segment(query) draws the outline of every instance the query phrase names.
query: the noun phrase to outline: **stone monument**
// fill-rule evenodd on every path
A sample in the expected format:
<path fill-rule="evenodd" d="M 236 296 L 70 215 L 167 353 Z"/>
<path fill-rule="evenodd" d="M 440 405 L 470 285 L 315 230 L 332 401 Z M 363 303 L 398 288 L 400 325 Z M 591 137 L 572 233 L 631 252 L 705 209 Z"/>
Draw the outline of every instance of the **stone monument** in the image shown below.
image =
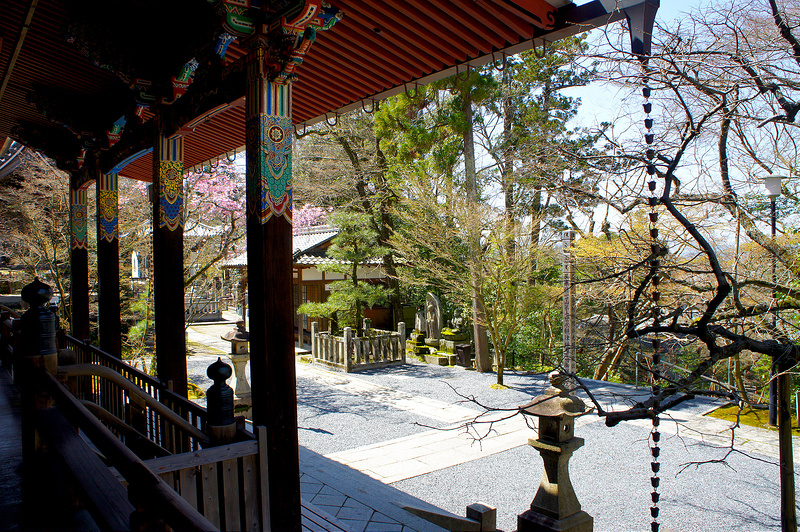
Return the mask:
<path fill-rule="evenodd" d="M 459 306 L 454 309 L 453 319 L 450 322 L 450 328 L 454 333 L 458 333 L 463 332 L 464 328 L 465 321 L 462 314 L 462 310 Z"/>
<path fill-rule="evenodd" d="M 440 339 L 443 322 L 441 303 L 437 296 L 432 293 L 428 292 L 426 296 L 426 336 L 430 339 Z"/>

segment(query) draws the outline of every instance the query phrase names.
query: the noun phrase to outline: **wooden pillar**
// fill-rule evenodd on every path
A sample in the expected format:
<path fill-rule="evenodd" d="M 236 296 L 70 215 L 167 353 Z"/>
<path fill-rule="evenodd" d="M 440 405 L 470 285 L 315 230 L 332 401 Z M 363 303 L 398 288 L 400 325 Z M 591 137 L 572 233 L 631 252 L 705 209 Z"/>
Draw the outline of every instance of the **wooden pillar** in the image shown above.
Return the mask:
<path fill-rule="evenodd" d="M 70 296 L 71 318 L 71 334 L 79 340 L 86 340 L 90 339 L 89 314 L 88 250 L 87 223 L 87 191 L 85 186 L 77 186 L 71 182 L 70 189 L 70 235 L 71 239 L 70 270 Z"/>
<path fill-rule="evenodd" d="M 294 313 L 297 318 L 297 346 L 302 349 L 304 344 L 304 323 L 307 317 L 297 314 L 297 308 L 303 303 L 302 298 L 303 276 L 303 272 L 304 268 L 297 268 L 298 273 L 297 280 L 297 307 L 294 308 Z M 294 302 L 294 293 L 293 295 L 293 304 Z"/>
<path fill-rule="evenodd" d="M 270 523 L 265 529 L 300 532 L 300 499 L 296 383 L 293 330 L 291 191 L 291 153 L 292 133 L 290 84 L 280 85 L 269 81 L 265 61 L 268 56 L 269 43 L 257 36 L 247 60 L 246 118 L 247 142 L 247 233 L 252 399 L 253 423 L 266 426 L 267 442 Z"/>
<path fill-rule="evenodd" d="M 121 358 L 120 303 L 118 217 L 118 174 L 100 174 L 97 179 L 96 191 L 97 207 L 97 257 L 98 279 L 98 328 L 100 349 L 116 357 Z"/>
<path fill-rule="evenodd" d="M 156 361 L 158 378 L 179 395 L 187 396 L 187 376 L 185 338 L 183 256 L 184 201 L 183 180 L 184 169 L 183 158 L 183 138 L 179 136 L 168 137 L 162 130 L 157 136 L 153 153 L 154 168 L 153 181 L 153 263 Z"/>

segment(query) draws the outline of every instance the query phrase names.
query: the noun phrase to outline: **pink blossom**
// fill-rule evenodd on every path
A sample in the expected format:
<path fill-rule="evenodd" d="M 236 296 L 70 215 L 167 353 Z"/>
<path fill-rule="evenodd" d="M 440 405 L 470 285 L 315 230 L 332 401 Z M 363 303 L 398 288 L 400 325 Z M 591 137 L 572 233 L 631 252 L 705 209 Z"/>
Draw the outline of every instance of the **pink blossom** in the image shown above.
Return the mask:
<path fill-rule="evenodd" d="M 304 206 L 294 209 L 292 217 L 293 221 L 293 233 L 296 234 L 301 229 L 308 227 L 322 225 L 326 223 L 328 214 L 330 213 L 330 209 L 316 206 L 309 204 L 305 204 Z"/>

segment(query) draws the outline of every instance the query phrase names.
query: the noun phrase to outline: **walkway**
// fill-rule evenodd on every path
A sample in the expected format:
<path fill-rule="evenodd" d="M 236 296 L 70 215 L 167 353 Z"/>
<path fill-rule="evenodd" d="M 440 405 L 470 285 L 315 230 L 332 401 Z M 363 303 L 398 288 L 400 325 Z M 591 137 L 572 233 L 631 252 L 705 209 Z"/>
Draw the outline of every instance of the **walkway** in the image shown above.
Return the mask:
<path fill-rule="evenodd" d="M 0 362 L 0 430 L 2 434 L 0 441 L 0 530 L 5 531 L 19 530 L 19 521 L 22 498 L 22 487 L 20 470 L 22 465 L 22 453 L 19 398 L 10 375 Z"/>

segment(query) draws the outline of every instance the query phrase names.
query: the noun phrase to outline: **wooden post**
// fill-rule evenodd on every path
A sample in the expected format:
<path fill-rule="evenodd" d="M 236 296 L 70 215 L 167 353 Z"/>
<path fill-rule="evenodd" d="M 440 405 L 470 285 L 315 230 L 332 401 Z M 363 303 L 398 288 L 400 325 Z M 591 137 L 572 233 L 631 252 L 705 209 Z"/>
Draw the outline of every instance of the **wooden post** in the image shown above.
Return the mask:
<path fill-rule="evenodd" d="M 398 322 L 398 332 L 400 336 L 400 357 L 403 363 L 406 364 L 406 325 L 404 321 Z"/>
<path fill-rule="evenodd" d="M 318 322 L 312 322 L 311 327 L 311 338 L 312 358 L 316 359 L 318 352 L 319 347 L 318 346 L 318 339 L 317 337 L 319 333 L 319 326 Z"/>
<path fill-rule="evenodd" d="M 246 118 L 247 191 L 246 195 L 251 367 L 253 423 L 266 427 L 267 440 L 268 482 L 277 489 L 269 489 L 269 525 L 265 524 L 265 529 L 299 532 L 301 526 L 296 385 L 293 326 L 291 193 L 291 151 L 293 131 L 291 117 L 291 85 L 280 85 L 269 81 L 266 61 L 269 55 L 269 44 L 263 36 L 258 35 L 250 41 L 251 51 L 247 59 Z"/>
<path fill-rule="evenodd" d="M 187 377 L 185 336 L 183 258 L 183 230 L 184 226 L 183 197 L 183 138 L 179 136 L 168 137 L 162 130 L 158 132 L 153 153 L 154 168 L 153 175 L 153 262 L 156 357 L 158 378 L 165 383 L 171 383 L 171 390 L 186 398 L 188 381 Z"/>
<path fill-rule="evenodd" d="M 85 186 L 78 186 L 72 181 L 70 187 L 70 238 L 71 242 L 70 269 L 70 288 L 71 326 L 72 335 L 80 340 L 88 340 L 90 336 L 89 323 L 88 269 L 87 206 L 87 192 Z"/>
<path fill-rule="evenodd" d="M 784 363 L 779 368 L 780 372 L 777 377 L 777 395 L 778 403 L 777 413 L 779 433 L 779 451 L 781 502 L 781 532 L 797 532 L 795 480 L 792 434 L 791 403 L 791 376 L 789 372 L 793 364 Z"/>
<path fill-rule="evenodd" d="M 344 327 L 344 359 L 343 361 L 345 369 L 345 372 L 350 373 L 352 365 L 353 345 L 353 340 L 352 329 L 349 327 Z"/>
<path fill-rule="evenodd" d="M 562 249 L 563 307 L 562 331 L 563 345 L 563 368 L 568 373 L 574 375 L 576 371 L 575 319 L 576 310 L 574 276 L 574 262 L 571 249 L 574 240 L 575 232 L 571 230 L 562 231 Z M 570 377 L 569 381 L 574 385 L 574 380 Z"/>
<path fill-rule="evenodd" d="M 97 239 L 98 299 L 98 325 L 100 349 L 117 358 L 121 358 L 120 306 L 118 217 L 118 176 L 114 174 L 99 174 L 97 180 L 96 188 L 97 210 Z"/>
<path fill-rule="evenodd" d="M 297 321 L 297 327 L 298 333 L 297 346 L 303 349 L 304 343 L 304 322 L 307 318 L 304 316 L 297 314 L 297 306 L 294 310 Z M 297 286 L 298 300 L 297 302 L 298 306 L 302 304 L 303 268 L 298 268 Z M 312 347 L 313 345 L 313 331 L 312 333 Z M 293 304 L 294 302 L 294 294 L 293 296 Z"/>
<path fill-rule="evenodd" d="M 20 348 L 14 368 L 15 377 L 20 385 L 22 418 L 22 442 L 23 464 L 26 473 L 23 477 L 23 502 L 29 513 L 42 510 L 39 506 L 43 500 L 52 500 L 60 487 L 53 484 L 58 481 L 53 478 L 52 460 L 48 458 L 47 448 L 41 441 L 36 426 L 37 411 L 44 410 L 53 406 L 52 399 L 37 377 L 43 369 L 54 376 L 58 370 L 56 343 L 56 319 L 47 306 L 53 294 L 52 288 L 36 279 L 21 290 L 21 298 L 31 306 L 20 319 L 21 331 L 21 341 L 16 345 Z"/>

